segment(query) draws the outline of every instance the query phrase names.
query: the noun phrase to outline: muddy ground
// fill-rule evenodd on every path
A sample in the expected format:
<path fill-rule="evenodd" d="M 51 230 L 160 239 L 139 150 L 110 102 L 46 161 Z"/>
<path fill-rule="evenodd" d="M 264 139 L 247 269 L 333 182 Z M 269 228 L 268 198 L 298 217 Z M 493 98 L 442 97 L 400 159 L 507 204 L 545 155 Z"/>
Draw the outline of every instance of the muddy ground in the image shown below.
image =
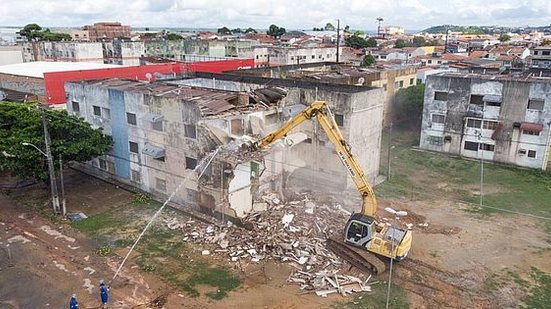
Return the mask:
<path fill-rule="evenodd" d="M 403 291 L 410 308 L 516 308 L 529 293 L 532 282 L 529 275 L 533 267 L 547 273 L 551 272 L 551 253 L 548 234 L 536 220 L 529 217 L 502 214 L 487 216 L 471 212 L 465 204 L 443 198 L 436 200 L 380 199 L 380 207 L 392 206 L 396 209 L 408 210 L 409 214 L 403 223 L 412 223 L 415 238 L 409 259 L 395 265 L 393 283 Z M 110 280 L 128 248 L 124 246 L 113 249 L 113 253 L 107 256 L 97 255 L 97 249 L 105 245 L 105 238 L 101 239 L 73 228 L 68 222 L 59 222 L 49 217 L 48 192 L 44 186 L 36 185 L 22 189 L 4 190 L 0 197 L 0 308 L 65 308 L 72 293 L 77 293 L 82 308 L 96 308 L 99 304 L 98 279 Z M 160 271 L 173 265 L 160 258 L 155 271 L 145 271 L 138 264 L 138 253 L 132 255 L 118 278 L 111 283 L 111 308 L 247 308 L 292 308 L 367 307 L 365 299 L 375 295 L 350 296 L 345 298 L 337 294 L 323 299 L 287 282 L 292 267 L 273 261 L 253 263 L 237 269 L 221 258 L 201 256 L 198 245 L 186 245 L 181 259 L 199 261 L 226 268 L 241 281 L 239 287 L 228 292 L 227 296 L 217 300 L 207 297 L 206 293 L 214 288 L 208 285 L 196 285 L 199 296 L 195 297 L 159 276 Z M 116 214 L 125 220 L 136 219 L 136 229 L 126 230 L 128 238 L 135 237 L 137 229 L 153 213 L 154 209 L 129 206 L 135 195 L 117 187 L 78 173 L 67 178 L 68 212 L 81 211 L 89 215 L 100 214 L 113 208 L 121 210 Z M 164 215 L 185 220 L 186 214 L 171 211 Z M 380 284 L 385 284 L 387 273 L 379 277 Z M 125 231 L 117 230 L 118 236 Z"/>

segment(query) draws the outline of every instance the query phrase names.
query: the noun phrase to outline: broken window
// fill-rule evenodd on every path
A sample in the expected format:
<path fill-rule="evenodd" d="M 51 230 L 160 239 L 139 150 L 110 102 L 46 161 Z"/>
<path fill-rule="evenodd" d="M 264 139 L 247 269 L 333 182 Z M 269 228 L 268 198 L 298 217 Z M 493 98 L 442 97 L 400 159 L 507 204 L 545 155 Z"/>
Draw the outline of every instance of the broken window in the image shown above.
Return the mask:
<path fill-rule="evenodd" d="M 484 122 L 483 120 L 483 129 L 494 130 L 496 129 L 498 122 L 496 121 L 489 121 L 485 120 Z"/>
<path fill-rule="evenodd" d="M 232 119 L 230 122 L 231 130 L 231 134 L 238 135 L 240 136 L 244 134 L 244 127 L 243 120 L 241 119 Z"/>
<path fill-rule="evenodd" d="M 410 81 L 410 85 L 413 85 L 414 83 L 414 78 L 411 78 Z"/>
<path fill-rule="evenodd" d="M 184 124 L 185 133 L 185 137 L 196 139 L 196 125 L 190 124 Z"/>
<path fill-rule="evenodd" d="M 536 158 L 536 151 L 532 150 L 528 150 L 528 157 L 532 158 Z"/>
<path fill-rule="evenodd" d="M 133 170 L 131 172 L 131 179 L 133 182 L 137 182 L 137 183 L 141 182 L 140 173 L 139 171 Z"/>
<path fill-rule="evenodd" d="M 185 157 L 186 165 L 186 169 L 189 169 L 194 170 L 197 165 L 197 159 L 188 157 Z"/>
<path fill-rule="evenodd" d="M 483 101 L 484 96 L 482 95 L 471 95 L 470 98 L 470 104 L 483 105 L 484 103 L 484 99 Z"/>
<path fill-rule="evenodd" d="M 335 114 L 334 116 L 336 124 L 341 127 L 344 125 L 344 115 L 342 114 Z"/>
<path fill-rule="evenodd" d="M 540 134 L 540 132 L 539 131 L 531 130 L 524 130 L 523 129 L 522 134 L 526 135 L 530 135 L 539 136 Z"/>
<path fill-rule="evenodd" d="M 129 151 L 133 153 L 137 153 L 139 152 L 138 143 L 130 141 L 129 142 Z"/>
<path fill-rule="evenodd" d="M 131 113 L 126 112 L 128 113 L 126 113 L 127 117 L 127 123 L 131 125 L 135 125 L 137 124 L 136 115 L 137 114 Z"/>
<path fill-rule="evenodd" d="M 72 101 L 72 109 L 74 113 L 79 114 L 80 114 L 80 107 L 79 102 L 75 101 Z"/>
<path fill-rule="evenodd" d="M 493 152 L 495 147 L 494 145 L 490 144 L 481 143 L 480 145 L 480 149 L 485 151 L 489 151 Z"/>
<path fill-rule="evenodd" d="M 428 141 L 430 145 L 442 146 L 443 144 L 443 137 L 435 136 L 428 136 Z"/>
<path fill-rule="evenodd" d="M 482 122 L 481 120 L 473 119 L 468 119 L 467 122 L 467 127 L 472 128 L 481 128 L 481 124 Z"/>
<path fill-rule="evenodd" d="M 161 178 L 156 178 L 156 189 L 160 191 L 166 192 L 166 180 L 160 179 Z"/>
<path fill-rule="evenodd" d="M 537 110 L 542 111 L 544 106 L 544 100 L 538 99 L 530 99 L 528 102 L 528 107 L 526 108 L 533 110 Z"/>
<path fill-rule="evenodd" d="M 432 122 L 435 123 L 443 124 L 445 121 L 445 115 L 441 114 L 432 114 Z"/>
<path fill-rule="evenodd" d="M 101 107 L 97 106 L 93 106 L 93 112 L 95 116 L 97 116 L 101 117 Z"/>
<path fill-rule="evenodd" d="M 446 92 L 435 91 L 434 98 L 434 100 L 443 101 L 447 101 L 448 97 L 448 93 Z"/>
<path fill-rule="evenodd" d="M 404 81 L 400 81 L 399 83 L 399 87 L 402 88 L 404 84 Z"/>
<path fill-rule="evenodd" d="M 478 143 L 474 142 L 465 141 L 464 148 L 465 150 L 478 151 L 479 145 Z"/>

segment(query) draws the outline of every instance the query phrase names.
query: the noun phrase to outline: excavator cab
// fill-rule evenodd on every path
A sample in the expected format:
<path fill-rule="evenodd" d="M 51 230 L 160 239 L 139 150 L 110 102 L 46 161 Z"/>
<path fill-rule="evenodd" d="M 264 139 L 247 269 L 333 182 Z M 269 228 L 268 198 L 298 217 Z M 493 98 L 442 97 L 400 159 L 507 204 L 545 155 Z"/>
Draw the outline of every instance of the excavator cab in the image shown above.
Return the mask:
<path fill-rule="evenodd" d="M 375 232 L 375 221 L 373 217 L 363 215 L 360 213 L 354 213 L 350 218 L 347 223 L 345 227 L 344 233 L 345 237 L 345 242 L 352 245 L 360 247 L 367 247 L 368 242 L 373 239 L 373 236 Z"/>

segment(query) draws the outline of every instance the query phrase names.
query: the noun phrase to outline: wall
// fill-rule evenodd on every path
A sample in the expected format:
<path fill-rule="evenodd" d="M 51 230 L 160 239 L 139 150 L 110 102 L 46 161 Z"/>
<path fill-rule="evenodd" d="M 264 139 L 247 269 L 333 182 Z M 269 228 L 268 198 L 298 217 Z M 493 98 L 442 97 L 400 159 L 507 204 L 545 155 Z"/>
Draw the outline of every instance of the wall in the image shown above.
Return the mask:
<path fill-rule="evenodd" d="M 0 66 L 3 65 L 22 63 L 23 63 L 23 51 L 21 46 L 0 46 Z"/>
<path fill-rule="evenodd" d="M 0 88 L 3 88 L 23 92 L 30 93 L 34 94 L 38 96 L 41 102 L 46 102 L 44 80 L 41 78 L 29 77 L 0 73 Z"/>

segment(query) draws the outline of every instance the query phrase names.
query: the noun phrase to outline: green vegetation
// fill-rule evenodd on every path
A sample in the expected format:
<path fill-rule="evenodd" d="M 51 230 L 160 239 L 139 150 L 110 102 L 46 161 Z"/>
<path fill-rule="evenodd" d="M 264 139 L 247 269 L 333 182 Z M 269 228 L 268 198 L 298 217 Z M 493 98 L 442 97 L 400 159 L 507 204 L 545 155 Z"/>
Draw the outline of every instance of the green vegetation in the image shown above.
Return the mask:
<path fill-rule="evenodd" d="M 543 272 L 536 268 L 532 267 L 531 278 L 535 282 L 531 289 L 529 293 L 523 300 L 524 304 L 523 308 L 535 309 L 540 308 L 548 308 L 551 303 L 551 275 Z"/>
<path fill-rule="evenodd" d="M 503 33 L 499 36 L 498 40 L 502 43 L 509 41 L 511 38 L 511 36 L 507 34 Z"/>
<path fill-rule="evenodd" d="M 232 31 L 228 28 L 224 26 L 225 27 L 219 28 L 217 29 L 217 33 L 223 35 L 231 35 L 232 33 Z"/>
<path fill-rule="evenodd" d="M 373 291 L 357 294 L 353 300 L 335 305 L 334 308 L 346 308 L 369 309 L 374 309 L 385 308 L 386 302 L 387 285 L 382 283 L 371 285 Z M 406 294 L 404 290 L 393 285 L 391 289 L 391 295 L 389 303 L 389 308 L 397 309 L 410 308 L 406 298 Z"/>
<path fill-rule="evenodd" d="M 266 32 L 268 35 L 273 37 L 277 39 L 278 38 L 282 35 L 286 33 L 286 29 L 282 27 L 281 28 L 276 25 L 272 24 L 271 26 L 270 24 L 268 31 Z"/>
<path fill-rule="evenodd" d="M 120 219 L 115 218 L 113 213 L 103 213 L 94 215 L 82 220 L 72 222 L 71 224 L 73 227 L 90 236 L 97 236 L 108 232 L 119 226 L 125 223 Z"/>
<path fill-rule="evenodd" d="M 487 27 L 481 26 L 466 26 L 444 25 L 440 25 L 438 26 L 434 26 L 423 30 L 423 32 L 434 34 L 439 33 L 446 33 L 448 28 L 450 32 L 459 32 L 463 34 L 491 34 L 491 30 Z"/>
<path fill-rule="evenodd" d="M 43 155 L 37 150 L 28 145 L 22 143 L 31 143 L 43 151 L 45 150 L 44 135 L 41 117 L 43 113 L 46 118 L 51 139 L 51 152 L 56 161 L 62 156 L 64 162 L 74 161 L 83 162 L 104 154 L 108 151 L 112 143 L 111 137 L 104 135 L 100 129 L 93 129 L 89 123 L 80 118 L 70 115 L 65 111 L 39 109 L 36 104 L 25 104 L 0 102 L 0 154 L 5 154 L 0 156 L 0 169 L 9 170 L 15 176 L 22 178 L 32 177 L 38 179 L 45 180 L 49 178 L 47 163 Z"/>
<path fill-rule="evenodd" d="M 42 31 L 42 27 L 37 24 L 33 23 L 34 24 L 27 24 L 24 28 L 19 31 L 19 34 L 26 37 L 28 41 L 38 40 L 39 41 L 60 41 L 64 40 L 69 41 L 72 39 L 70 35 L 65 33 L 56 33 L 52 32 L 47 28 Z"/>
<path fill-rule="evenodd" d="M 172 41 L 182 40 L 183 38 L 182 36 L 176 33 L 168 33 L 166 36 L 167 40 Z"/>
<path fill-rule="evenodd" d="M 357 49 L 365 48 L 370 47 L 377 47 L 377 42 L 375 38 L 371 37 L 367 39 L 367 40 L 362 37 L 359 35 L 355 34 L 346 38 L 345 39 L 345 44 L 350 47 Z"/>
<path fill-rule="evenodd" d="M 460 201 L 478 204 L 479 200 L 480 168 L 480 161 L 474 160 L 468 160 L 444 154 L 417 151 L 410 146 L 418 146 L 418 131 L 408 132 L 394 130 L 392 143 L 395 147 L 392 151 L 392 175 L 391 180 L 380 185 L 375 189 L 381 196 L 432 199 L 439 198 L 444 195 Z M 501 209 L 529 214 L 538 216 L 551 217 L 551 209 L 548 204 L 551 199 L 551 174 L 540 170 L 522 169 L 510 166 L 496 165 L 485 161 L 484 168 L 484 186 L 488 189 L 483 198 L 484 208 L 478 210 L 485 214 L 498 213 Z M 387 162 L 386 153 L 388 143 L 385 139 L 381 159 L 382 165 L 381 170 L 385 172 Z"/>
<path fill-rule="evenodd" d="M 415 36 L 411 41 L 407 41 L 403 39 L 397 39 L 395 42 L 394 47 L 397 48 L 412 47 L 433 46 L 439 45 L 439 41 L 438 40 L 434 40 L 426 41 L 425 37 L 419 36 Z"/>
<path fill-rule="evenodd" d="M 402 88 L 398 90 L 395 96 L 395 116 L 393 121 L 398 124 L 398 126 L 405 128 L 413 128 L 419 130 L 421 125 L 423 106 L 425 87 L 425 85 L 421 83 L 407 88 Z"/>
<path fill-rule="evenodd" d="M 364 67 L 369 67 L 375 64 L 376 62 L 375 58 L 371 54 L 367 54 L 369 55 L 364 56 L 361 66 Z"/>
<path fill-rule="evenodd" d="M 394 47 L 397 48 L 403 48 L 407 46 L 406 41 L 403 39 L 397 39 L 394 44 Z"/>

